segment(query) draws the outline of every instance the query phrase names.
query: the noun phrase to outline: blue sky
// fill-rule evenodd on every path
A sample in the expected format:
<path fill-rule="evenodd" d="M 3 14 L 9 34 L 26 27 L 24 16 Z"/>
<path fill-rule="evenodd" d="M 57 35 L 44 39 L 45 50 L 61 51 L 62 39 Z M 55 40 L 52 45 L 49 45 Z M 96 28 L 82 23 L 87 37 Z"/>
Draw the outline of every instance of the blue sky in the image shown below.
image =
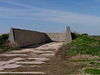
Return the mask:
<path fill-rule="evenodd" d="M 83 33 L 87 33 L 93 35 L 100 35 L 100 0 L 0 0 L 0 33 L 5 33 L 9 32 L 9 29 L 13 27 L 18 28 L 33 30 L 35 30 L 45 32 L 65 32 L 65 28 L 66 26 L 70 26 L 72 31 L 74 32 Z"/>

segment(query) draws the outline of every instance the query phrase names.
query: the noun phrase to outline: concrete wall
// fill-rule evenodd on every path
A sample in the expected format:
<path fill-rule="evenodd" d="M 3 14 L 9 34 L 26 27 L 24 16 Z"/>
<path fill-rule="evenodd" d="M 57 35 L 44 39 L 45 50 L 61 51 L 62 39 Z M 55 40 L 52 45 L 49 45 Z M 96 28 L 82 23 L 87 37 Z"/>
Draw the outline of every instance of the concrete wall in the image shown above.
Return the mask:
<path fill-rule="evenodd" d="M 51 40 L 56 41 L 65 41 L 66 37 L 66 33 L 47 33 L 47 34 Z"/>
<path fill-rule="evenodd" d="M 66 27 L 66 32 L 64 33 L 47 33 L 47 34 L 51 40 L 56 41 L 62 41 L 66 44 L 71 42 L 72 40 L 71 32 L 70 27 Z"/>
<path fill-rule="evenodd" d="M 11 28 L 10 32 L 10 36 L 9 37 L 10 43 L 15 44 L 17 44 L 18 47 L 22 47 L 27 46 L 32 44 L 36 44 L 45 42 L 50 41 L 50 38 L 44 33 L 39 32 L 35 31 L 24 30 L 20 29 Z"/>
<path fill-rule="evenodd" d="M 66 35 L 64 43 L 66 44 L 71 42 L 72 41 L 72 37 L 70 27 L 66 27 Z"/>
<path fill-rule="evenodd" d="M 62 41 L 66 43 L 68 43 L 72 41 L 70 29 L 71 28 L 67 27 L 66 33 L 45 33 L 34 31 L 20 29 L 12 28 L 11 27 L 10 34 L 9 38 L 10 44 L 13 44 L 17 46 L 18 47 L 22 47 L 30 45 L 35 44 L 46 42 L 51 41 Z"/>

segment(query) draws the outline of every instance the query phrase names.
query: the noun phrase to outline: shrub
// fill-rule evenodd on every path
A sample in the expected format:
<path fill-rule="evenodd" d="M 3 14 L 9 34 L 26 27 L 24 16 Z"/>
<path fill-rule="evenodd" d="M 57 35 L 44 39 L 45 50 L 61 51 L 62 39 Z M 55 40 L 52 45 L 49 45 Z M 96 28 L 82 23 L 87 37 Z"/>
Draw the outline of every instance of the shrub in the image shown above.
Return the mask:
<path fill-rule="evenodd" d="M 12 48 L 7 45 L 8 43 L 7 42 L 9 35 L 10 34 L 3 34 L 1 35 L 0 36 L 0 50 L 2 51 L 6 51 L 14 49 Z"/>
<path fill-rule="evenodd" d="M 75 32 L 72 32 L 71 35 L 73 40 L 77 38 L 79 35 L 80 37 L 80 34 Z"/>
<path fill-rule="evenodd" d="M 9 34 L 2 34 L 0 37 L 0 44 L 3 44 L 8 40 Z"/>

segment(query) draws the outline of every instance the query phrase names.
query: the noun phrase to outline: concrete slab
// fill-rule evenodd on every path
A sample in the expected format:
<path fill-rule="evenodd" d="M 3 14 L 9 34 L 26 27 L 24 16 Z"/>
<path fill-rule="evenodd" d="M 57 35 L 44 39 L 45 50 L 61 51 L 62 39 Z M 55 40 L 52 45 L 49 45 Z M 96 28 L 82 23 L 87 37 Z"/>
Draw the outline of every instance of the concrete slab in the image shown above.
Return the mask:
<path fill-rule="evenodd" d="M 32 52 L 35 53 L 55 53 L 55 51 L 46 51 L 40 50 L 36 50 Z"/>
<path fill-rule="evenodd" d="M 28 49 L 16 50 L 10 52 L 12 53 L 20 53 L 31 52 L 35 50 L 34 48 L 30 48 L 32 49 Z"/>
<path fill-rule="evenodd" d="M 22 60 L 24 60 L 24 58 L 18 57 L 13 59 L 12 59 L 8 61 L 7 62 L 7 63 L 11 63 L 16 62 Z"/>
<path fill-rule="evenodd" d="M 55 53 L 49 54 L 50 53 L 46 54 L 41 54 L 40 57 L 50 57 L 55 56 Z"/>
<path fill-rule="evenodd" d="M 42 64 L 46 62 L 38 61 L 32 61 L 30 62 L 16 62 L 17 64 L 21 64 L 32 65 L 30 64 L 37 65 L 35 64 L 39 65 L 37 64 Z"/>
<path fill-rule="evenodd" d="M 0 61 L 0 67 L 6 64 L 6 62 L 4 61 Z"/>
<path fill-rule="evenodd" d="M 17 68 L 21 66 L 22 65 L 12 64 L 8 64 L 2 67 L 3 68 L 6 69 L 4 68 L 8 69 Z"/>
<path fill-rule="evenodd" d="M 28 58 L 29 60 L 33 60 L 42 61 L 46 61 L 50 59 L 47 58 Z"/>
<path fill-rule="evenodd" d="M 16 56 L 29 56 L 26 54 L 1 54 L 0 56 L 5 56 L 9 57 Z"/>
<path fill-rule="evenodd" d="M 61 43 L 55 43 L 51 42 L 53 43 L 49 43 L 45 45 L 41 46 L 35 49 L 56 49 L 56 50 L 62 45 L 63 45 L 62 41 Z"/>
<path fill-rule="evenodd" d="M 21 65 L 16 64 L 15 62 L 19 61 L 20 60 L 25 60 L 22 58 L 16 58 L 12 59 L 8 61 L 0 61 L 0 70 L 9 69 L 13 68 L 17 68 L 21 66 Z"/>
<path fill-rule="evenodd" d="M 0 67 L 7 64 L 13 63 L 20 60 L 25 60 L 22 58 L 16 58 L 12 59 L 8 61 L 0 61 Z"/>
<path fill-rule="evenodd" d="M 43 72 L 0 72 L 0 74 L 22 74 L 26 75 L 30 74 L 39 75 L 45 75 L 47 73 Z"/>
<path fill-rule="evenodd" d="M 42 66 L 34 65 L 29 66 L 34 68 L 38 67 L 38 68 Z"/>
<path fill-rule="evenodd" d="M 44 53 L 45 51 L 38 50 L 34 50 L 33 53 Z"/>
<path fill-rule="evenodd" d="M 0 66 L 0 70 L 8 69 L 17 68 L 21 66 L 22 65 L 12 64 L 2 64 L 4 65 Z"/>

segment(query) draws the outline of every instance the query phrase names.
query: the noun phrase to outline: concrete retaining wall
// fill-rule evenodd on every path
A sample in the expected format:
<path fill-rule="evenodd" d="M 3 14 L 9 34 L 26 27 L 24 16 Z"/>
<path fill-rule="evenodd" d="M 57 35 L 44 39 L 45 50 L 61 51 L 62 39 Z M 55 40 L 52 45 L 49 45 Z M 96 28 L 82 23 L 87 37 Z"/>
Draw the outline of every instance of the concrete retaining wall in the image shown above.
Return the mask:
<path fill-rule="evenodd" d="M 60 41 L 64 42 L 64 44 L 70 43 L 72 40 L 71 32 L 70 27 L 66 27 L 66 32 L 64 33 L 47 33 L 47 34 L 51 40 L 56 41 Z"/>
<path fill-rule="evenodd" d="M 10 34 L 9 38 L 10 44 L 13 44 L 17 46 L 18 47 L 22 47 L 30 45 L 35 44 L 46 42 L 51 41 L 62 41 L 66 43 L 68 43 L 72 41 L 70 29 L 71 28 L 67 27 L 66 33 L 45 33 L 34 31 L 20 29 L 12 28 L 11 27 Z"/>
<path fill-rule="evenodd" d="M 66 37 L 66 33 L 47 33 L 47 34 L 51 40 L 56 41 L 65 41 Z"/>
<path fill-rule="evenodd" d="M 36 44 L 45 42 L 50 41 L 50 38 L 44 33 L 39 32 L 35 31 L 33 31 L 18 29 L 12 28 L 10 31 L 10 36 L 9 37 L 10 43 L 15 44 L 19 47 L 22 47 L 27 46 L 32 44 Z"/>

